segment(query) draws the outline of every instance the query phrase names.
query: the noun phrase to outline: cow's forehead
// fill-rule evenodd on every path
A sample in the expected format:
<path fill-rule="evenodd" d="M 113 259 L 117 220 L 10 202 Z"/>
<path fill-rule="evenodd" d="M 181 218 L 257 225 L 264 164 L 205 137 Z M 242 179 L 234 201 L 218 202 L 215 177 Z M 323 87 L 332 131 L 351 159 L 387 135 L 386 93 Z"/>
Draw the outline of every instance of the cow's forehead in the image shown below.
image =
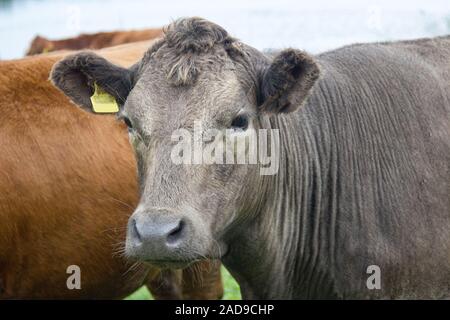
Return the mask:
<path fill-rule="evenodd" d="M 204 126 L 211 127 L 223 125 L 241 109 L 246 107 L 250 102 L 247 94 L 233 69 L 223 70 L 220 76 L 203 73 L 197 80 L 195 84 L 188 86 L 174 86 L 167 82 L 159 81 L 152 72 L 144 75 L 139 80 L 127 100 L 125 113 L 139 121 L 146 130 L 168 131 L 183 128 L 192 128 L 195 121 L 202 121 Z"/>

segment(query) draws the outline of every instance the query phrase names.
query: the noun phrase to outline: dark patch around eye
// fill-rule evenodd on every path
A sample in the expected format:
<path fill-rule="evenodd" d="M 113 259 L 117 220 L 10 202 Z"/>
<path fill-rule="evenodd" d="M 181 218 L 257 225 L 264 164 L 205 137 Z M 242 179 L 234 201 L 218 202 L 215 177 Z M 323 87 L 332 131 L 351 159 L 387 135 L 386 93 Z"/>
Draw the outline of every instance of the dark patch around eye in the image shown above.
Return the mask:
<path fill-rule="evenodd" d="M 240 115 L 233 119 L 233 120 L 231 124 L 231 127 L 235 129 L 246 130 L 248 127 L 248 117 L 245 115 Z"/>

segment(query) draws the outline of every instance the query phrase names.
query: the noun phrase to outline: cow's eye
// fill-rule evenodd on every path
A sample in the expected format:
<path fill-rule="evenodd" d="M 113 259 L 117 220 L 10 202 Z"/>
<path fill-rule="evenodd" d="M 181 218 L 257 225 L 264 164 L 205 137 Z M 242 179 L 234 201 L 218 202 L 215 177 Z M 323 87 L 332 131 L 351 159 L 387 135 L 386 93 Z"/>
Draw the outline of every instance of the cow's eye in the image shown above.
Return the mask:
<path fill-rule="evenodd" d="M 245 131 L 248 127 L 248 117 L 245 115 L 240 115 L 236 117 L 232 120 L 231 127 L 234 129 L 241 130 Z"/>
<path fill-rule="evenodd" d="M 127 125 L 128 129 L 132 129 L 133 127 L 133 126 L 129 118 L 127 117 L 123 117 L 123 120 L 126 125 Z"/>

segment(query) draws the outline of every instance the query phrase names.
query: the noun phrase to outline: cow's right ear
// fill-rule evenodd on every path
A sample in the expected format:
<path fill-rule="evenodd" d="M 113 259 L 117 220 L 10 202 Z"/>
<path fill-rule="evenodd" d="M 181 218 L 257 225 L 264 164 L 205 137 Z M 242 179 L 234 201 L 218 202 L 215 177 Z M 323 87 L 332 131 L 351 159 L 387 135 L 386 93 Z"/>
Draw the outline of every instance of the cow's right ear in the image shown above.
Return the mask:
<path fill-rule="evenodd" d="M 90 98 L 94 94 L 95 86 L 96 85 L 114 97 L 120 107 L 125 103 L 126 99 L 132 88 L 132 82 L 133 73 L 131 69 L 127 69 L 113 64 L 92 52 L 82 52 L 65 58 L 55 64 L 52 69 L 50 76 L 52 82 L 57 87 L 73 101 L 87 111 L 93 112 L 93 106 Z"/>

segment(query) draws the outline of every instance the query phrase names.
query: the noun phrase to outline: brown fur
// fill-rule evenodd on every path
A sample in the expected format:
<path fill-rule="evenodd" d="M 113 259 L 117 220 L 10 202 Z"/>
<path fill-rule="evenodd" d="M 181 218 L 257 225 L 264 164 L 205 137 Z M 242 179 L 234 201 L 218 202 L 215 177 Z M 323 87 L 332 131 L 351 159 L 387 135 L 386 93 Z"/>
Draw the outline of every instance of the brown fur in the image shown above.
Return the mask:
<path fill-rule="evenodd" d="M 82 34 L 77 37 L 57 40 L 50 40 L 44 37 L 36 36 L 33 40 L 26 54 L 28 55 L 32 55 L 61 50 L 99 49 L 128 43 L 154 39 L 162 35 L 162 29 L 156 28 L 154 29 L 135 30 L 125 31 L 102 32 L 91 34 Z"/>
<path fill-rule="evenodd" d="M 0 86 L 1 104 L 0 137 L 2 151 L 0 155 L 0 272 L 0 298 L 123 298 L 138 288 L 147 279 L 156 298 L 196 298 L 213 299 L 221 296 L 223 292 L 218 265 L 206 263 L 192 268 L 211 268 L 211 272 L 203 272 L 197 286 L 190 286 L 192 275 L 181 277 L 181 272 L 167 272 L 162 276 L 158 270 L 141 264 L 136 266 L 124 260 L 122 252 L 126 221 L 133 210 L 138 198 L 135 163 L 124 126 L 111 116 L 97 117 L 74 108 L 67 98 L 47 80 L 52 65 L 66 54 L 60 53 L 12 61 L 0 61 Z M 129 66 L 140 58 L 150 43 L 146 42 L 102 50 L 97 52 L 118 64 Z M 66 267 L 74 264 L 81 267 L 81 290 L 67 290 L 66 285 Z M 180 280 L 188 285 L 181 287 Z"/>

